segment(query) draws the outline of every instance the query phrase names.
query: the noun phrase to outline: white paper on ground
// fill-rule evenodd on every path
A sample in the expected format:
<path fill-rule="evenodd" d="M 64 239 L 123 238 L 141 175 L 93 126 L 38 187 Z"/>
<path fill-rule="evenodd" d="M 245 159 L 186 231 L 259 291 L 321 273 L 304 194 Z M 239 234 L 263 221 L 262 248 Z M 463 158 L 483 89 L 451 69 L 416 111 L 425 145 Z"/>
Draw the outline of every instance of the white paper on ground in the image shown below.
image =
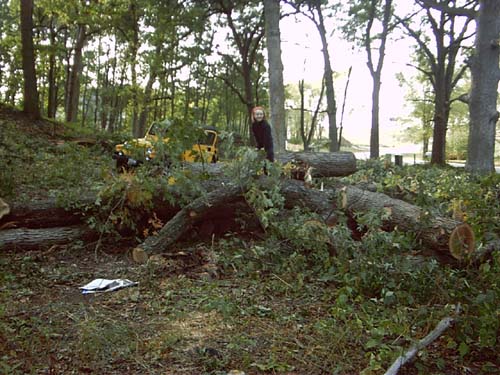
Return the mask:
<path fill-rule="evenodd" d="M 114 291 L 122 288 L 134 286 L 138 285 L 138 282 L 134 282 L 127 279 L 99 279 L 94 280 L 87 284 L 78 288 L 81 289 L 83 294 L 97 293 L 108 292 Z"/>

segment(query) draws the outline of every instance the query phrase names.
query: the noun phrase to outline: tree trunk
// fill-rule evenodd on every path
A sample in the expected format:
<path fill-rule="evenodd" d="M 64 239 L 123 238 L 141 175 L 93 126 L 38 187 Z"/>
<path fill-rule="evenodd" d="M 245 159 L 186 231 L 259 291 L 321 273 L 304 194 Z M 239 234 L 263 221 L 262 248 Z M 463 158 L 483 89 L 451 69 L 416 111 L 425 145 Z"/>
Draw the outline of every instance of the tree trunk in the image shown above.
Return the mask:
<path fill-rule="evenodd" d="M 73 57 L 73 63 L 70 72 L 69 77 L 66 107 L 66 122 L 76 122 L 78 114 L 78 110 L 80 87 L 80 76 L 83 68 L 82 55 L 87 36 L 86 33 L 86 26 L 82 24 L 77 26 L 77 35 Z"/>
<path fill-rule="evenodd" d="M 367 212 L 375 210 L 381 213 L 387 213 L 389 217 L 385 222 L 385 229 L 390 230 L 397 226 L 400 230 L 416 233 L 419 240 L 431 250 L 436 251 L 441 255 L 449 256 L 451 249 L 450 237 L 457 234 L 464 227 L 461 222 L 448 218 L 428 215 L 423 209 L 398 199 L 394 199 L 382 193 L 372 192 L 348 185 L 344 190 L 343 204 L 343 208 L 350 212 Z M 466 236 L 463 243 L 458 245 L 462 247 L 456 251 L 459 253 L 471 253 L 474 249 L 474 240 L 472 231 L 468 227 Z"/>
<path fill-rule="evenodd" d="M 382 31 L 379 36 L 380 44 L 376 67 L 373 61 L 372 46 L 372 28 L 376 17 L 377 11 L 378 1 L 372 0 L 369 10 L 369 17 L 366 29 L 365 41 L 365 47 L 368 57 L 368 66 L 373 80 L 372 103 L 372 121 L 370 139 L 370 158 L 374 159 L 379 157 L 379 113 L 380 99 L 381 77 L 382 70 L 385 57 L 385 48 L 387 39 L 389 32 L 389 25 L 392 14 L 392 0 L 385 0 L 382 23 Z"/>
<path fill-rule="evenodd" d="M 93 237 L 95 237 L 95 233 L 85 227 L 79 226 L 66 226 L 62 227 L 37 229 L 25 229 L 27 228 L 18 229 L 4 230 L 0 231 L 0 249 L 4 250 L 20 248 L 25 250 L 36 249 L 69 243 L 69 242 L 84 238 L 88 240 Z"/>
<path fill-rule="evenodd" d="M 377 211 L 387 215 L 383 229 L 392 230 L 396 227 L 400 230 L 414 233 L 428 251 L 428 255 L 437 255 L 441 259 L 450 261 L 450 250 L 458 260 L 464 254 L 474 251 L 474 236 L 469 226 L 453 219 L 428 215 L 425 211 L 418 207 L 380 193 L 372 192 L 351 186 L 323 191 L 308 188 L 303 182 L 292 180 L 282 180 L 280 190 L 285 199 L 285 208 L 303 207 L 317 213 L 327 222 L 337 205 L 338 197 L 342 198 L 342 208 L 349 213 Z M 196 199 L 192 203 L 181 209 L 173 206 L 160 197 L 155 198 L 155 211 L 167 224 L 162 228 L 157 236 L 148 237 L 134 252 L 134 258 L 138 260 L 146 260 L 150 254 L 167 251 L 169 247 L 195 225 L 210 221 L 221 211 L 240 205 L 244 201 L 243 197 L 244 189 L 220 178 L 212 177 L 204 186 L 209 193 Z M 74 233 L 74 227 L 67 228 L 68 232 L 60 228 L 61 225 L 74 225 L 80 223 L 84 212 L 88 214 L 88 210 L 68 212 L 56 206 L 55 200 L 25 206 L 13 205 L 11 213 L 2 218 L 0 224 L 0 246 L 30 247 L 38 240 L 44 240 L 40 244 L 46 245 L 68 242 L 68 238 L 64 241 L 64 232 L 71 239 L 88 233 L 79 229 Z M 79 206 L 87 207 L 96 200 L 91 197 L 83 199 Z M 269 183 L 269 179 L 263 177 L 258 182 L 264 190 Z M 56 230 L 39 230 L 49 226 L 56 227 Z M 25 229 L 5 229 L 13 226 Z M 236 210 L 232 210 L 228 215 L 233 215 Z"/>
<path fill-rule="evenodd" d="M 329 138 L 330 142 L 329 147 L 330 152 L 334 152 L 339 151 L 337 129 L 336 114 L 337 110 L 333 80 L 333 71 L 331 65 L 325 26 L 321 6 L 321 1 L 316 0 L 316 8 L 319 20 L 316 25 L 320 35 L 322 43 L 324 64 L 324 76 L 326 88 L 327 106 L 327 110 L 329 122 Z"/>
<path fill-rule="evenodd" d="M 375 159 L 379 158 L 379 116 L 380 94 L 380 86 L 381 82 L 380 79 L 380 75 L 373 77 L 372 107 L 371 121 L 370 144 L 370 158 Z"/>
<path fill-rule="evenodd" d="M 28 228 L 59 227 L 58 226 L 72 225 L 81 223 L 84 211 L 80 208 L 71 210 L 60 207 L 55 199 L 49 199 L 41 201 L 35 201 L 25 204 L 10 204 L 10 213 L 0 220 L 0 227 L 17 228 L 23 227 Z M 76 206 L 80 207 L 91 206 L 94 204 L 96 197 L 94 196 L 80 198 Z"/>
<path fill-rule="evenodd" d="M 496 0 L 481 0 L 479 14 L 477 18 L 477 28 L 475 46 L 475 54 L 472 60 L 471 72 L 472 76 L 472 84 L 469 103 L 470 109 L 470 128 L 468 144 L 468 154 L 466 168 L 469 172 L 484 174 L 494 172 L 494 155 L 496 126 L 499 116 L 497 109 L 498 85 L 500 77 L 499 63 L 500 13 L 500 2 Z"/>
<path fill-rule="evenodd" d="M 265 25 L 269 65 L 270 115 L 271 121 L 276 137 L 275 143 L 278 153 L 285 151 L 287 130 L 286 131 L 285 101 L 285 97 L 283 79 L 283 67 L 281 55 L 281 44 L 279 23 L 280 19 L 280 0 L 264 0 Z"/>
<path fill-rule="evenodd" d="M 388 218 L 384 223 L 384 230 L 392 230 L 397 226 L 400 230 L 414 232 L 419 240 L 423 243 L 432 255 L 436 255 L 447 260 L 451 260 L 450 252 L 452 248 L 459 254 L 471 253 L 474 249 L 474 240 L 472 230 L 460 222 L 448 218 L 427 216 L 422 209 L 400 200 L 391 198 L 384 194 L 371 192 L 354 187 L 348 186 L 339 191 L 321 191 L 310 189 L 300 182 L 292 180 L 284 180 L 281 186 L 281 192 L 285 198 L 285 207 L 290 208 L 298 206 L 307 207 L 326 219 L 335 206 L 336 197 L 340 191 L 343 197 L 343 208 L 351 213 L 358 212 L 368 212 L 374 210 L 389 213 Z M 154 253 L 167 252 L 169 247 L 186 233 L 197 223 L 204 220 L 223 206 L 227 207 L 242 199 L 243 191 L 241 187 L 231 184 L 227 184 L 194 201 L 176 214 L 160 231 L 158 235 L 149 237 L 132 252 L 135 261 L 144 262 Z M 464 229 L 468 230 L 465 237 L 452 244 L 450 239 Z M 261 179 L 261 185 L 265 185 L 267 179 Z"/>
<path fill-rule="evenodd" d="M 23 101 L 24 99 L 23 107 L 25 112 L 36 119 L 40 118 L 40 112 L 35 63 L 35 53 L 33 41 L 33 21 L 32 17 L 33 11 L 33 0 L 21 0 L 20 5 L 20 17 L 22 48 L 22 62 L 24 82 Z"/>
<path fill-rule="evenodd" d="M 446 135 L 448 123 L 449 105 L 449 95 L 446 94 L 444 79 L 442 76 L 445 72 L 440 72 L 443 74 L 437 74 L 436 90 L 435 95 L 434 118 L 433 138 L 432 149 L 431 163 L 438 165 L 445 165 L 446 159 Z"/>
<path fill-rule="evenodd" d="M 338 177 L 350 175 L 356 172 L 356 159 L 353 153 L 349 152 L 319 152 L 315 153 L 301 152 L 286 152 L 277 156 L 276 160 L 282 163 L 293 162 L 300 164 L 304 164 L 312 169 L 311 173 L 313 177 Z"/>
<path fill-rule="evenodd" d="M 49 35 L 50 37 L 49 67 L 48 76 L 48 92 L 47 115 L 48 118 L 55 118 L 57 107 L 56 68 L 56 31 L 54 27 L 54 19 L 52 16 L 50 23 Z"/>

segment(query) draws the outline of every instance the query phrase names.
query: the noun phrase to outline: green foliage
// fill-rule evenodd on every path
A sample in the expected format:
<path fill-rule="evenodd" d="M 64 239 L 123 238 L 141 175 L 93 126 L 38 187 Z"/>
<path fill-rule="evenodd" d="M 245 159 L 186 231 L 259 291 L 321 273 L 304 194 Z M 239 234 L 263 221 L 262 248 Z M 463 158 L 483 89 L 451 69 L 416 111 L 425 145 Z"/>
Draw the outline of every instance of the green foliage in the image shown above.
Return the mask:
<path fill-rule="evenodd" d="M 235 159 L 226 166 L 225 174 L 235 183 L 239 185 L 245 193 L 245 198 L 247 202 L 254 210 L 263 228 L 269 227 L 283 206 L 284 199 L 280 192 L 280 178 L 283 172 L 282 168 L 276 163 L 269 163 L 265 158 L 263 151 L 257 151 L 251 148 L 242 147 L 237 150 Z M 259 177 L 265 175 L 265 180 Z"/>
<path fill-rule="evenodd" d="M 79 321 L 76 327 L 76 332 L 78 336 L 80 345 L 78 349 L 79 360 L 92 366 L 100 367 L 111 360 L 116 361 L 126 359 L 130 359 L 136 353 L 140 343 L 134 329 L 127 321 L 121 322 L 104 319 L 100 316 L 87 316 L 86 318 Z"/>
<path fill-rule="evenodd" d="M 51 142 L 45 138 L 27 135 L 12 123 L 4 122 L 0 135 L 0 157 L 4 162 L 4 168 L 0 168 L 0 197 L 9 198 L 16 194 L 16 199 L 20 201 L 32 199 L 33 195 L 56 197 L 62 202 L 68 203 L 75 197 L 84 195 L 99 188 L 100 182 L 109 170 L 110 164 L 109 157 L 99 144 L 92 147 L 82 146 L 70 139 L 57 143 Z"/>

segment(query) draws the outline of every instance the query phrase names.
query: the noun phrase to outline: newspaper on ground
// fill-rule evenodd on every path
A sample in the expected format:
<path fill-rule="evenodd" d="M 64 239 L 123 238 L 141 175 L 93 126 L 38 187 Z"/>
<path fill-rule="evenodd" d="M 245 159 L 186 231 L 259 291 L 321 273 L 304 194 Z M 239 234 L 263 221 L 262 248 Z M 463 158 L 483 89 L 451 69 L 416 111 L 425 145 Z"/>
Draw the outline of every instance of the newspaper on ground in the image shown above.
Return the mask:
<path fill-rule="evenodd" d="M 104 279 L 98 278 L 83 286 L 78 288 L 82 290 L 82 294 L 87 294 L 98 293 L 109 292 L 128 287 L 137 286 L 139 282 L 134 282 L 127 279 Z"/>

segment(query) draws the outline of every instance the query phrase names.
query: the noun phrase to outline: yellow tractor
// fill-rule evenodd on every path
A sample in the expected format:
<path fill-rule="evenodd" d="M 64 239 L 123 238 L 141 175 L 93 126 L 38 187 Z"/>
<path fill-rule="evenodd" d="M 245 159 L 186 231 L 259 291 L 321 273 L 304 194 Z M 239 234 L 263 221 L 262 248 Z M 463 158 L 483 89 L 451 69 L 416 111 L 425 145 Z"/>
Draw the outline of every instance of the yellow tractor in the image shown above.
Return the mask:
<path fill-rule="evenodd" d="M 176 136 L 185 138 L 189 138 L 184 128 L 184 135 L 175 131 L 176 127 L 172 121 L 165 120 L 160 122 L 155 122 L 151 125 L 143 138 L 138 138 L 115 146 L 113 157 L 116 161 L 116 166 L 119 171 L 127 170 L 131 168 L 136 167 L 143 163 L 158 160 L 159 157 L 167 164 L 172 161 L 172 155 L 169 155 L 169 144 L 172 144 Z M 192 145 L 190 149 L 177 150 L 178 160 L 188 162 L 195 162 L 216 163 L 218 160 L 217 146 L 218 138 L 218 133 L 215 127 L 207 126 L 200 128 L 192 127 L 186 131 L 192 136 L 198 134 L 198 138 L 188 142 Z"/>

